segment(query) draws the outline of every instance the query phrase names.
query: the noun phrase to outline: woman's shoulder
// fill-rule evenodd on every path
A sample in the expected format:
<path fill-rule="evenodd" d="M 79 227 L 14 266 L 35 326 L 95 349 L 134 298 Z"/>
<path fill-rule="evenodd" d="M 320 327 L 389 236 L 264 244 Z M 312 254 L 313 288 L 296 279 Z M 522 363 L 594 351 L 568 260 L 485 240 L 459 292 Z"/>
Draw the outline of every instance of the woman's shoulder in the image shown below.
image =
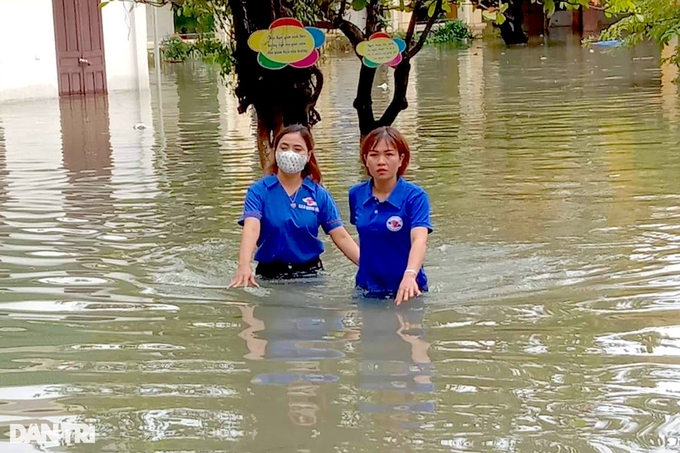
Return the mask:
<path fill-rule="evenodd" d="M 370 186 L 370 178 L 369 180 L 363 181 L 354 185 L 350 187 L 349 192 L 350 196 L 357 193 L 361 192 L 362 190 L 366 190 L 367 187 Z"/>
<path fill-rule="evenodd" d="M 303 180 L 303 185 L 309 189 L 314 192 L 323 194 L 330 195 L 330 192 L 327 187 L 320 182 L 315 181 L 308 177 Z"/>
<path fill-rule="evenodd" d="M 262 177 L 257 180 L 250 185 L 250 189 L 265 189 L 271 186 L 278 181 L 276 175 L 270 174 Z"/>
<path fill-rule="evenodd" d="M 405 179 L 402 179 L 403 188 L 408 196 L 411 197 L 419 196 L 423 195 L 428 196 L 427 191 L 421 186 L 413 182 L 409 181 Z"/>
<path fill-rule="evenodd" d="M 303 184 L 308 190 L 312 197 L 320 203 L 326 204 L 324 200 L 330 200 L 334 205 L 335 200 L 332 194 L 328 188 L 321 183 L 313 180 L 310 178 L 306 178 L 303 180 Z"/>

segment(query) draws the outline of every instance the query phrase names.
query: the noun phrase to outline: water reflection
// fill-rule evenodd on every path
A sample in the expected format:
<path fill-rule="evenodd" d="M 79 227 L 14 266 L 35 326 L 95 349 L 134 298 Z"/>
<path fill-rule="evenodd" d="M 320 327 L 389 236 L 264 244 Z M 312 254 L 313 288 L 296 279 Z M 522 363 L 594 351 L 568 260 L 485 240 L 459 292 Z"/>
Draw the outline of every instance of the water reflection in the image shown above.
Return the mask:
<path fill-rule="evenodd" d="M 100 185 L 106 187 L 110 182 L 111 168 L 112 164 L 108 98 L 104 96 L 94 96 L 90 97 L 66 97 L 60 99 L 60 108 L 62 147 L 64 167 L 67 170 L 72 183 L 78 179 L 82 179 L 91 174 L 95 176 L 104 176 Z"/>
<path fill-rule="evenodd" d="M 484 56 L 484 49 L 481 43 L 474 43 L 471 48 L 459 51 L 458 63 L 460 80 L 459 84 L 460 106 L 460 125 L 459 136 L 473 152 L 482 152 L 474 145 L 483 143 L 486 121 L 485 108 L 485 78 L 492 76 L 491 71 L 485 71 Z"/>
<path fill-rule="evenodd" d="M 58 274 L 40 279 L 40 283 L 56 288 L 61 287 L 64 294 L 87 295 L 108 298 L 100 289 L 109 285 L 109 280 L 100 278 L 100 273 L 104 268 L 99 257 L 101 248 L 92 249 L 88 243 L 87 250 L 82 250 L 82 242 L 78 240 L 80 235 L 90 236 L 101 234 L 102 227 L 110 221 L 113 205 L 111 181 L 112 159 L 108 101 L 106 96 L 74 97 L 64 98 L 59 101 L 61 124 L 63 167 L 68 176 L 69 184 L 63 189 L 65 214 L 57 220 L 71 231 L 67 242 L 62 244 L 60 252 L 72 256 L 79 255 L 80 264 L 65 267 Z"/>
<path fill-rule="evenodd" d="M 325 362 L 340 360 L 345 357 L 344 343 L 351 340 L 354 334 L 344 326 L 344 319 L 351 313 L 347 310 L 320 308 L 316 309 L 292 305 L 239 305 L 246 328 L 238 335 L 245 341 L 248 352 L 244 356 L 248 360 L 282 362 L 270 371 L 256 374 L 251 381 L 255 386 L 254 396 L 264 400 L 264 394 L 270 395 L 269 401 L 284 399 L 286 407 L 277 410 L 288 415 L 289 422 L 299 427 L 313 427 L 327 414 L 319 413 L 333 400 L 325 386 L 337 384 L 340 379 L 339 375 L 331 371 L 335 367 Z M 274 397 L 271 390 L 266 390 L 269 386 L 285 388 L 285 396 Z M 277 412 L 273 405 L 269 405 L 263 410 Z"/>
<path fill-rule="evenodd" d="M 8 174 L 6 167 L 6 155 L 5 136 L 5 132 L 1 121 L 0 124 L 0 204 L 5 204 L 7 195 L 6 183 Z"/>
<path fill-rule="evenodd" d="M 285 431 L 287 425 L 319 429 L 319 436 L 327 436 L 333 419 L 340 419 L 345 426 L 353 426 L 358 422 L 352 412 L 385 430 L 397 432 L 403 429 L 418 429 L 422 423 L 419 414 L 433 414 L 436 408 L 435 403 L 426 397 L 436 391 L 433 382 L 434 369 L 428 352 L 430 344 L 424 340 L 423 305 L 396 310 L 370 304 L 360 304 L 359 309 L 312 308 L 285 302 L 281 305 L 238 305 L 245 328 L 238 334 L 245 342 L 247 351 L 243 358 L 264 364 L 251 366 L 254 371 L 269 362 L 265 372 L 255 374 L 251 380 L 254 398 L 269 402 L 256 416 L 260 423 Z M 348 387 L 347 359 L 355 360 L 358 366 L 356 387 Z M 355 401 L 355 407 L 347 407 L 340 413 L 332 406 L 339 400 Z M 264 437 L 277 436 L 270 428 Z M 280 422 L 285 413 L 288 423 Z"/>
<path fill-rule="evenodd" d="M 666 63 L 661 65 L 661 97 L 663 105 L 664 115 L 671 127 L 676 128 L 678 121 L 678 77 L 680 77 L 680 72 L 677 65 L 670 63 Z M 679 43 L 677 37 L 669 42 L 664 48 L 661 54 L 661 58 L 670 58 L 673 54 Z"/>
<path fill-rule="evenodd" d="M 389 309 L 373 306 L 369 303 L 363 304 L 360 311 L 361 325 L 361 340 L 358 346 L 360 353 L 358 387 L 365 392 L 365 399 L 359 403 L 359 412 L 366 414 L 374 414 L 368 417 L 378 425 L 397 434 L 404 429 L 417 429 L 421 427 L 422 419 L 413 418 L 415 414 L 428 413 L 433 414 L 436 409 L 435 403 L 429 400 L 426 395 L 435 393 L 435 387 L 433 381 L 434 367 L 429 356 L 429 344 L 424 338 L 424 305 L 416 302 L 407 307 L 398 309 Z"/>
<path fill-rule="evenodd" d="M 187 232 L 196 232 L 201 231 L 209 237 L 213 237 L 217 211 L 224 201 L 223 195 L 226 183 L 222 170 L 224 165 L 220 149 L 220 105 L 218 99 L 219 93 L 217 75 L 214 71 L 204 67 L 192 70 L 188 67 L 182 65 L 170 67 L 176 93 L 174 97 L 176 104 L 165 109 L 166 115 L 175 120 L 174 124 L 166 123 L 165 130 L 168 145 L 165 150 L 167 165 L 173 168 L 174 177 L 168 181 L 167 193 L 171 194 L 173 202 L 167 205 L 167 215 L 175 217 L 184 217 L 186 222 L 181 228 L 173 229 L 174 234 L 181 235 Z M 187 208 L 192 210 L 191 216 L 185 216 Z M 172 98 L 166 97 L 167 102 Z M 161 171 L 168 171 L 167 167 Z"/>
<path fill-rule="evenodd" d="M 7 187 L 8 175 L 6 160 L 5 132 L 3 126 L 2 121 L 0 121 L 0 206 L 4 206 L 7 201 L 8 191 Z M 4 243 L 9 235 L 9 229 L 5 222 L 3 213 L 4 209 L 0 209 L 0 237 Z M 4 271 L 0 271 L 0 278 L 6 279 L 10 276 Z M 0 263 L 2 259 L 0 255 Z"/>

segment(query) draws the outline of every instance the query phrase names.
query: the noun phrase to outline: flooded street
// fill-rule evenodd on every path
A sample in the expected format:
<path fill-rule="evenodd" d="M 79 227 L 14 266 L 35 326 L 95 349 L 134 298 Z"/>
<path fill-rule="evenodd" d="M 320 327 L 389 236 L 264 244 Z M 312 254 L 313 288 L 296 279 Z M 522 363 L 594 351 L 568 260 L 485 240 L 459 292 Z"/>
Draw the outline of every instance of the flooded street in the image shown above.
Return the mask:
<path fill-rule="evenodd" d="M 236 267 L 240 230 L 237 224 L 247 187 L 261 175 L 251 115 L 238 115 L 231 91 L 217 80 L 217 70 L 196 62 L 167 66 L 150 93 L 111 93 L 109 97 L 0 104 L 0 423 L 4 437 L 10 423 L 77 421 L 96 425 L 97 443 L 68 446 L 42 445 L 43 451 L 94 452 L 493 452 L 660 452 L 680 449 L 680 96 L 668 73 L 659 70 L 656 50 L 588 51 L 571 38 L 509 49 L 496 42 L 476 42 L 469 48 L 426 47 L 413 62 L 408 108 L 395 123 L 412 142 L 413 156 L 408 176 L 430 192 L 434 227 L 426 261 L 431 293 L 401 309 L 366 306 L 351 298 L 355 268 L 326 239 L 325 276 L 313 283 L 267 284 L 252 290 L 226 290 Z M 358 156 L 358 124 L 353 106 L 360 62 L 351 54 L 328 56 L 322 66 L 326 82 L 318 106 L 323 120 L 314 129 L 323 177 L 348 224 L 347 189 L 365 177 Z M 379 70 L 374 95 L 376 111 L 388 105 L 392 91 L 391 72 Z M 2 443 L 0 451 L 35 451 L 28 446 Z"/>

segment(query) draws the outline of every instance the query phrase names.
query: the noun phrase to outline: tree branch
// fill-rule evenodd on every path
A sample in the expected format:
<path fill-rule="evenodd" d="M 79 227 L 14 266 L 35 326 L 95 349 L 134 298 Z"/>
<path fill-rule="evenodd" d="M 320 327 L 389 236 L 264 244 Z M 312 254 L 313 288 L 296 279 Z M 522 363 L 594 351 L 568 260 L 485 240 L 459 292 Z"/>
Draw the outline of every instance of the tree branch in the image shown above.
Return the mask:
<path fill-rule="evenodd" d="M 346 7 L 346 0 L 342 0 L 336 17 L 334 21 L 335 23 L 336 28 L 339 28 L 340 22 L 340 21 L 344 20 L 344 14 Z"/>
<path fill-rule="evenodd" d="M 359 123 L 360 132 L 363 137 L 376 128 L 376 123 L 372 103 L 372 88 L 376 72 L 376 68 L 372 68 L 362 64 L 360 70 L 359 81 L 357 89 L 357 96 L 354 101 L 353 106 L 357 112 Z"/>
<path fill-rule="evenodd" d="M 360 28 L 351 22 L 347 20 L 343 19 L 340 24 L 339 28 L 345 35 L 350 41 L 355 48 L 358 44 L 366 39 L 366 35 L 362 32 Z"/>
<path fill-rule="evenodd" d="M 179 3 L 175 0 L 134 0 L 134 2 L 156 7 L 160 7 L 164 6 L 168 4 L 175 4 L 181 7 L 181 3 Z M 108 2 L 101 2 L 105 5 Z M 108 1 L 110 2 L 115 0 L 110 0 Z"/>
<path fill-rule="evenodd" d="M 573 6 L 582 7 L 580 8 L 584 10 L 587 9 L 591 9 L 600 11 L 604 11 L 607 9 L 596 5 L 589 4 L 586 8 L 583 4 L 566 0 L 561 0 L 563 3 L 568 4 Z"/>
<path fill-rule="evenodd" d="M 420 6 L 421 6 L 422 0 L 415 0 L 415 4 L 412 11 L 410 20 L 409 25 L 405 39 L 406 46 L 407 50 L 411 45 L 415 30 L 417 19 L 417 15 L 416 13 Z"/>
<path fill-rule="evenodd" d="M 408 85 L 411 66 L 410 60 L 404 60 L 395 68 L 394 77 L 395 87 L 392 99 L 386 110 L 378 121 L 375 127 L 385 126 L 389 126 L 393 124 L 400 112 L 408 108 L 408 103 L 406 96 Z"/>
<path fill-rule="evenodd" d="M 324 83 L 324 79 L 322 71 L 315 65 L 310 68 L 312 74 L 315 78 L 315 82 L 313 85 L 314 90 L 310 98 L 311 103 L 315 104 L 320 96 Z"/>
<path fill-rule="evenodd" d="M 319 28 L 323 28 L 328 30 L 335 29 L 339 30 L 347 37 L 354 48 L 361 42 L 366 39 L 364 32 L 358 26 L 344 18 L 344 10 L 346 7 L 346 0 L 342 0 L 340 8 L 337 13 L 333 12 L 329 15 L 329 20 L 325 21 L 319 21 L 315 23 L 315 26 Z"/>
<path fill-rule="evenodd" d="M 409 49 L 403 59 L 409 60 L 419 52 L 423 46 L 425 42 L 434 23 L 442 11 L 442 0 L 437 0 L 437 1 L 433 15 L 429 18 L 425 28 L 417 44 L 413 48 Z M 415 9 L 413 13 L 414 14 L 416 13 Z"/>
<path fill-rule="evenodd" d="M 366 7 L 366 21 L 365 36 L 370 37 L 373 33 L 377 32 L 378 22 L 378 4 L 379 0 L 370 0 L 369 4 Z"/>

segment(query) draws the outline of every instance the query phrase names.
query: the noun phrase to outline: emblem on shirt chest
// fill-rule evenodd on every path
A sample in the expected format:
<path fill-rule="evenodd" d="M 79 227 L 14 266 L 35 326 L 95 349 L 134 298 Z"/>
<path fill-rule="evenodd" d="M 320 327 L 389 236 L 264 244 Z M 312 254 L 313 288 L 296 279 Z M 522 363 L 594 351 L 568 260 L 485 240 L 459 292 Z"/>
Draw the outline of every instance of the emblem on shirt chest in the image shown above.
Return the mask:
<path fill-rule="evenodd" d="M 386 225 L 389 231 L 396 232 L 401 230 L 403 226 L 403 221 L 401 217 L 397 216 L 392 216 L 387 220 Z"/>
<path fill-rule="evenodd" d="M 319 212 L 319 210 L 317 202 L 311 197 L 306 197 L 302 199 L 302 203 L 298 204 L 297 208 L 310 211 Z"/>

